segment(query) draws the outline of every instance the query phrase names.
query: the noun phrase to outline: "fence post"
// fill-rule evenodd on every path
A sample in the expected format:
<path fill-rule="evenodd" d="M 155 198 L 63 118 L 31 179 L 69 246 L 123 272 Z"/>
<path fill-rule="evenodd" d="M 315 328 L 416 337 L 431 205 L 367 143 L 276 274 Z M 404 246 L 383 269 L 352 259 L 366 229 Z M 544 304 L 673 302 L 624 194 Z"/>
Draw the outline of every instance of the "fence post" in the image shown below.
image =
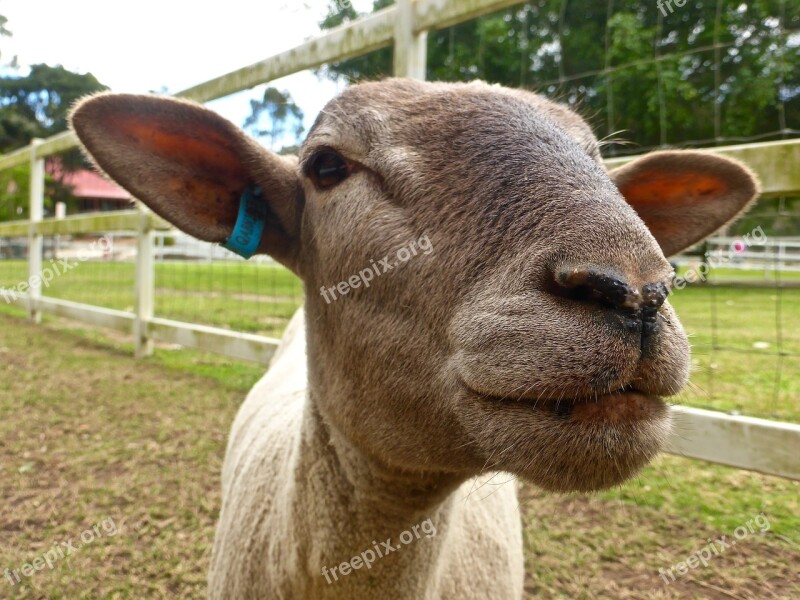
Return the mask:
<path fill-rule="evenodd" d="M 141 203 L 137 201 L 137 205 L 140 212 L 139 226 L 137 233 L 137 247 L 135 277 L 135 312 L 134 329 L 135 357 L 140 358 L 152 355 L 153 349 L 152 340 L 147 337 L 147 324 L 154 314 L 154 236 L 152 214 L 148 208 Z"/>
<path fill-rule="evenodd" d="M 395 26 L 394 57 L 394 76 L 399 77 L 407 77 L 422 80 L 426 80 L 427 44 L 427 31 L 415 32 L 415 0 L 399 0 L 397 6 L 398 13 Z"/>
<path fill-rule="evenodd" d="M 41 311 L 37 308 L 38 301 L 41 297 L 41 276 L 43 256 L 43 236 L 35 230 L 36 224 L 41 222 L 43 218 L 44 203 L 45 159 L 37 157 L 37 149 L 44 141 L 40 139 L 32 139 L 30 147 L 30 185 L 29 208 L 28 257 L 28 283 L 29 317 L 35 323 L 41 322 Z"/>

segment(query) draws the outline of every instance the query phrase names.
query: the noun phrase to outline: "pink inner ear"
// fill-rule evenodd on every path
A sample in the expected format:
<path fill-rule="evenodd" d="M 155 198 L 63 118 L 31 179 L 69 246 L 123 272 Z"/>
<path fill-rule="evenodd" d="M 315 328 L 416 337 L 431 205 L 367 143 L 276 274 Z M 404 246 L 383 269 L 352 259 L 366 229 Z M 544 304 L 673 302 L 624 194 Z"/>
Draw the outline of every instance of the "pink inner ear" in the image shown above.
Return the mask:
<path fill-rule="evenodd" d="M 159 201 L 152 207 L 160 214 L 194 236 L 208 241 L 221 242 L 232 230 L 237 217 L 239 196 L 247 181 L 247 173 L 231 143 L 222 135 L 198 118 L 191 127 L 152 115 L 145 119 L 129 114 L 105 115 L 106 128 L 130 154 L 137 155 L 152 169 L 153 177 L 147 182 L 160 188 Z"/>
<path fill-rule="evenodd" d="M 664 206 L 687 206 L 699 201 L 710 201 L 720 197 L 729 191 L 730 187 L 727 182 L 706 172 L 696 171 L 685 171 L 678 173 L 670 173 L 662 170 L 650 169 L 637 174 L 620 188 L 621 193 L 634 207 L 648 204 Z"/>
<path fill-rule="evenodd" d="M 137 143 L 142 149 L 152 153 L 189 166 L 203 176 L 228 181 L 243 181 L 247 176 L 235 150 L 213 129 L 202 127 L 201 123 L 191 130 L 177 129 L 171 124 L 153 120 L 143 121 L 134 117 L 116 116 L 113 125 L 108 131 L 116 131 Z"/>

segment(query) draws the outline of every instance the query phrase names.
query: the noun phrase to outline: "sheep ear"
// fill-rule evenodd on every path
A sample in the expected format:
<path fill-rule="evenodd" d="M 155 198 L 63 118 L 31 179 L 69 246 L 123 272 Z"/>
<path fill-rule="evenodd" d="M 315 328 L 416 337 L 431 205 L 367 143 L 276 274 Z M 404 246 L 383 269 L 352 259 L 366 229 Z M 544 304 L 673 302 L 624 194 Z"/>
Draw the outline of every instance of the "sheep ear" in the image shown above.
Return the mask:
<path fill-rule="evenodd" d="M 735 219 L 748 209 L 758 194 L 759 186 L 755 175 L 738 161 L 702 151 L 661 151 L 648 154 L 610 172 L 609 176 L 655 237 L 666 256 L 675 254 L 701 241 Z"/>
<path fill-rule="evenodd" d="M 104 172 L 161 216 L 192 236 L 211 242 L 225 243 L 235 231 L 250 248 L 239 254 L 268 253 L 294 270 L 299 250 L 299 226 L 303 200 L 295 159 L 281 157 L 264 149 L 233 124 L 198 104 L 164 97 L 120 94 L 100 94 L 82 101 L 71 114 L 71 124 L 90 156 Z M 240 212 L 243 196 L 248 196 L 247 211 Z M 264 231 L 257 240 L 261 221 Z"/>

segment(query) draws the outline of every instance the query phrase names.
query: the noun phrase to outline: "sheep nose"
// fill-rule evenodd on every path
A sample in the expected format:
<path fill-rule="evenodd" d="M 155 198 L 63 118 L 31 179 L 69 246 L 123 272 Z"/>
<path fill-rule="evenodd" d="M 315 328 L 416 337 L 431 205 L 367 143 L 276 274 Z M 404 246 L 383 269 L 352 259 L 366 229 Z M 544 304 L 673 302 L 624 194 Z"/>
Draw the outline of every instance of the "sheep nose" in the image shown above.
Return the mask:
<path fill-rule="evenodd" d="M 630 284 L 619 276 L 590 267 L 571 267 L 559 269 L 555 275 L 555 281 L 560 287 L 560 294 L 573 299 L 594 303 L 621 312 L 638 314 L 645 321 L 654 321 L 656 312 L 666 299 L 668 292 L 667 286 L 662 281 L 645 285 L 640 289 Z"/>

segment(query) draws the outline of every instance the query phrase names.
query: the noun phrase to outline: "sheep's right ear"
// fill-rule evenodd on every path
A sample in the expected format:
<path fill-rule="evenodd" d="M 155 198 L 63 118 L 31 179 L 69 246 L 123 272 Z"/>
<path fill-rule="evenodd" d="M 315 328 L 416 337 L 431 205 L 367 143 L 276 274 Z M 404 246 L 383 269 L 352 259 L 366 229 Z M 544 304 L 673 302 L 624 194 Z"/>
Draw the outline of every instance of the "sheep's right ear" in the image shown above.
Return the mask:
<path fill-rule="evenodd" d="M 752 205 L 760 192 L 757 177 L 741 162 L 705 151 L 683 150 L 666 150 L 645 154 L 608 173 L 626 200 L 636 211 L 659 243 L 665 256 L 671 256 L 701 241 L 740 216 Z"/>
<path fill-rule="evenodd" d="M 71 114 L 71 125 L 91 157 L 102 170 L 158 214 L 192 236 L 205 241 L 223 243 L 230 237 L 238 223 L 237 233 L 241 232 L 240 206 L 245 191 L 251 194 L 251 210 L 265 226 L 260 241 L 253 240 L 249 253 L 266 253 L 296 271 L 299 249 L 299 234 L 303 197 L 295 158 L 281 157 L 264 149 L 232 123 L 198 104 L 165 97 L 118 94 L 100 94 L 80 102 Z"/>

